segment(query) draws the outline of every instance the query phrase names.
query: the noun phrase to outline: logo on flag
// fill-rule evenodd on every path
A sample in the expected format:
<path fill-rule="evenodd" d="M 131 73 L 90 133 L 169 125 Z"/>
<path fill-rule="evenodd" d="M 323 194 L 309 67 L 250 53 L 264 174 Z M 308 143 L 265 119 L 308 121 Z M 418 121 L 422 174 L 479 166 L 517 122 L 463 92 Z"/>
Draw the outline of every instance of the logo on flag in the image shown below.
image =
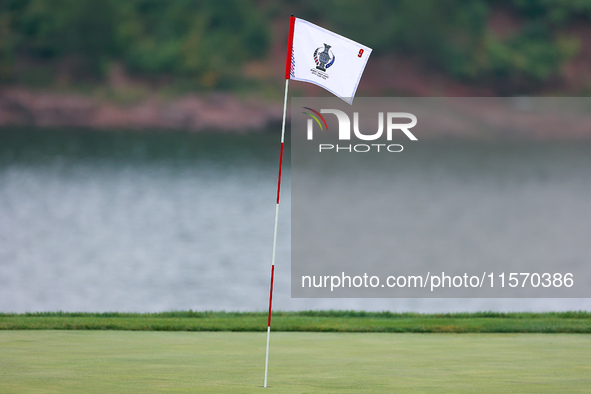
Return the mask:
<path fill-rule="evenodd" d="M 322 48 L 322 47 L 317 48 L 314 53 L 314 59 L 317 66 L 315 67 L 319 70 L 325 72 L 327 68 L 331 67 L 335 60 L 334 54 L 330 50 L 331 46 L 327 44 L 324 44 L 324 52 L 318 53 Z"/>

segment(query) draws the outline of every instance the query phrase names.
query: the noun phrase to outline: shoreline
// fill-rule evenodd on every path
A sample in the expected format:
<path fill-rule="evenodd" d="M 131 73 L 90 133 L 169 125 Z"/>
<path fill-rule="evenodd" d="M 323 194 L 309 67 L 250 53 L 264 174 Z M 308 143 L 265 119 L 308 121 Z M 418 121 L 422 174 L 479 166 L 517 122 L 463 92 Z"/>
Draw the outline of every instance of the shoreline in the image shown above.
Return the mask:
<path fill-rule="evenodd" d="M 282 114 L 281 105 L 254 99 L 242 100 L 233 95 L 217 93 L 205 97 L 192 94 L 183 95 L 167 101 L 157 97 L 149 97 L 123 106 L 111 101 L 104 101 L 80 94 L 49 91 L 35 91 L 18 87 L 0 90 L 0 127 L 17 126 L 24 126 L 50 128 L 63 127 L 89 128 L 101 130 L 118 129 L 153 129 L 184 130 L 194 132 L 213 130 L 229 132 L 251 132 L 264 131 L 275 125 L 280 125 Z"/>
<path fill-rule="evenodd" d="M 253 133 L 280 130 L 282 119 L 282 103 L 253 98 L 242 98 L 230 93 L 213 93 L 205 95 L 185 94 L 169 99 L 161 98 L 154 92 L 125 104 L 113 99 L 102 99 L 79 93 L 67 93 L 50 90 L 37 91 L 21 87 L 11 87 L 0 91 L 0 127 L 72 128 L 89 129 L 100 131 L 125 130 L 151 130 L 201 132 Z M 407 104 L 420 117 L 428 111 L 429 116 L 422 118 L 417 128 L 422 140 L 455 139 L 465 140 L 580 141 L 591 141 L 590 117 L 584 110 L 589 102 L 589 97 L 463 97 L 413 97 Z M 581 99 L 580 103 L 573 107 L 573 99 Z M 286 122 L 291 122 L 289 106 Z M 563 107 L 565 111 L 558 111 L 557 106 Z M 369 126 L 362 127 L 375 127 L 371 121 Z"/>

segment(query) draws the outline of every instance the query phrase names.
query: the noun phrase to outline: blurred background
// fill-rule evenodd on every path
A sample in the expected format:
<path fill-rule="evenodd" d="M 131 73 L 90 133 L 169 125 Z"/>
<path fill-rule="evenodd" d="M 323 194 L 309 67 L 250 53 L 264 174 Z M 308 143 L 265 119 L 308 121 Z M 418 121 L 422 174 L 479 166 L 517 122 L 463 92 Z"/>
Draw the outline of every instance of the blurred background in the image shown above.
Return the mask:
<path fill-rule="evenodd" d="M 591 92 L 591 1 L 528 0 L 354 1 L 313 1 L 159 0 L 0 0 L 0 312 L 60 310 L 75 311 L 157 311 L 178 309 L 215 310 L 264 310 L 267 306 L 285 55 L 290 13 L 374 48 L 356 95 L 361 96 L 493 97 L 498 96 L 588 96 Z M 590 300 L 291 300 L 289 294 L 289 175 L 285 181 L 280 223 L 275 306 L 279 309 L 362 309 L 430 312 L 468 310 L 546 310 L 591 309 Z M 558 128 L 554 133 L 521 135 L 518 148 L 547 159 L 542 168 L 571 168 L 585 166 L 591 132 L 573 134 Z M 477 146 L 493 155 L 500 145 L 513 144 L 510 129 L 500 141 L 476 129 L 452 155 L 461 157 Z M 324 90 L 306 83 L 291 83 L 290 96 L 329 96 Z M 448 135 L 428 136 L 431 144 L 442 143 Z M 562 175 L 558 174 L 543 188 L 551 190 Z M 551 150 L 554 142 L 559 141 L 559 154 Z M 572 193 L 578 193 L 575 179 Z"/>

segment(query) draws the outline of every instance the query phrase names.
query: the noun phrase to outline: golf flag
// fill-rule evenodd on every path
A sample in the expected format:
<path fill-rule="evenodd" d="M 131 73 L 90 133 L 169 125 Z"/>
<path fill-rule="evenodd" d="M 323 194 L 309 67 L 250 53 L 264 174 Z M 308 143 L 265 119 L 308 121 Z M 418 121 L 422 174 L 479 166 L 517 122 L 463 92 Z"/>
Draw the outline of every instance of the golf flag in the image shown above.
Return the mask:
<path fill-rule="evenodd" d="M 347 102 L 351 104 L 364 69 L 372 50 L 368 47 L 301 19 L 292 16 L 290 22 L 285 78 L 312 83 L 322 87 Z"/>
<path fill-rule="evenodd" d="M 279 168 L 271 267 L 268 320 L 265 365 L 264 387 L 267 387 L 273 291 L 280 195 L 281 178 L 289 79 L 312 83 L 322 87 L 351 105 L 360 79 L 372 49 L 301 19 L 296 18 L 292 15 L 290 21 L 285 74 L 285 87 L 279 161 Z"/>

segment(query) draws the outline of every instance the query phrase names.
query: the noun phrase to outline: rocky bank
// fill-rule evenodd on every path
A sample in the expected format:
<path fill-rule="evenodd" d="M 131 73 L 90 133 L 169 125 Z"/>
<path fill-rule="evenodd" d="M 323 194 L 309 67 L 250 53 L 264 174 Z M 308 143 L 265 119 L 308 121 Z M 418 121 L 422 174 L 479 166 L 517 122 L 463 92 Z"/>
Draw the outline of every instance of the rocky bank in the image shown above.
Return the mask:
<path fill-rule="evenodd" d="M 155 98 L 148 98 L 134 104 L 120 105 L 91 98 L 80 94 L 32 91 L 24 88 L 1 88 L 0 93 L 0 126 L 71 127 L 110 129 L 159 129 L 196 131 L 214 130 L 235 132 L 254 131 L 263 131 L 281 123 L 282 105 L 256 100 L 241 100 L 232 95 L 216 94 L 207 96 L 187 95 L 170 100 Z"/>

